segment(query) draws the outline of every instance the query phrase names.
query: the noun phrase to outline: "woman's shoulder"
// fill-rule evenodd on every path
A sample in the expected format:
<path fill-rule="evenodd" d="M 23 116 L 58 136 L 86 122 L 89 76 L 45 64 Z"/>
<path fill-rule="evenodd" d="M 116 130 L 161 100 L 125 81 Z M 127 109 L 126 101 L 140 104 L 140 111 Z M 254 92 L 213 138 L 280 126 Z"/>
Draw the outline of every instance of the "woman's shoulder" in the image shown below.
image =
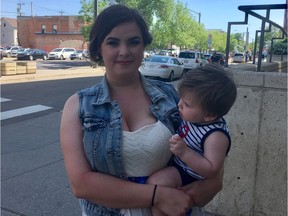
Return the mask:
<path fill-rule="evenodd" d="M 146 78 L 144 78 L 144 79 L 146 83 L 147 84 L 162 91 L 163 92 L 167 93 L 168 92 L 172 92 L 173 94 L 177 94 L 177 90 L 176 89 L 172 84 L 159 80 L 152 79 Z"/>

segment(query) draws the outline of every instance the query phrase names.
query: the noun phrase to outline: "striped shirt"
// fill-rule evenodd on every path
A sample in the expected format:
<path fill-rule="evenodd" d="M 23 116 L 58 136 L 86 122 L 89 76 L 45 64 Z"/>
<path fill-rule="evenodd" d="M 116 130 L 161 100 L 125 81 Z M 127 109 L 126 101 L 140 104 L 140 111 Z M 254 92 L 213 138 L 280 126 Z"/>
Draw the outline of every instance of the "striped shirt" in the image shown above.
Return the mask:
<path fill-rule="evenodd" d="M 224 133 L 227 137 L 229 141 L 229 146 L 226 155 L 227 155 L 230 149 L 231 141 L 231 139 L 229 133 L 228 127 L 224 118 L 221 118 L 216 122 L 202 125 L 198 124 L 194 124 L 183 120 L 177 132 L 178 132 L 179 136 L 183 138 L 186 144 L 186 145 L 199 154 L 203 156 L 204 154 L 204 147 L 205 139 L 212 133 L 216 131 L 219 131 Z M 184 171 L 195 178 L 200 180 L 205 178 L 195 172 L 182 161 L 179 157 L 175 156 L 174 157 L 174 161 L 183 168 Z"/>

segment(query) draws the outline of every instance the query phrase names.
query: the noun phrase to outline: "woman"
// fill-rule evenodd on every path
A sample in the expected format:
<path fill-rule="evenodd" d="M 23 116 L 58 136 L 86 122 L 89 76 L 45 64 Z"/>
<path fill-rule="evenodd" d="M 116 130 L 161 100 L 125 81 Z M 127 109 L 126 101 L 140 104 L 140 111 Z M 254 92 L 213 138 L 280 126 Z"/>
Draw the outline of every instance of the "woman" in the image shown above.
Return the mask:
<path fill-rule="evenodd" d="M 106 215 L 115 215 L 150 216 L 150 206 L 154 205 L 168 215 L 183 215 L 192 204 L 202 205 L 208 202 L 221 188 L 222 177 L 192 185 L 182 190 L 166 187 L 143 184 L 150 174 L 166 166 L 171 155 L 168 140 L 174 134 L 180 120 L 177 108 L 178 98 L 177 93 L 173 87 L 163 82 L 149 80 L 140 75 L 138 69 L 141 64 L 145 47 L 151 43 L 152 39 L 145 22 L 138 12 L 123 5 L 113 5 L 101 12 L 91 29 L 89 50 L 92 60 L 98 62 L 103 61 L 106 68 L 106 74 L 101 82 L 92 87 L 78 92 L 70 97 L 65 104 L 61 122 L 61 145 L 68 177 L 75 195 L 80 201 L 83 216 Z"/>

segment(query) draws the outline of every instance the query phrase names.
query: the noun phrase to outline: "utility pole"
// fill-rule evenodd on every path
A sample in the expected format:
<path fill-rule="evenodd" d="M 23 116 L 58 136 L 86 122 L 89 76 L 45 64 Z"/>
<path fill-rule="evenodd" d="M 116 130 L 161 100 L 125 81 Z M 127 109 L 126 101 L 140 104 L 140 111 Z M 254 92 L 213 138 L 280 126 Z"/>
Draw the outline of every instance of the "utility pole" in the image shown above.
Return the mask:
<path fill-rule="evenodd" d="M 22 5 L 26 5 L 23 3 L 20 2 L 20 0 L 17 4 L 17 16 L 22 16 Z"/>
<path fill-rule="evenodd" d="M 33 17 L 33 2 L 32 1 L 30 6 L 31 8 L 31 17 Z"/>
<path fill-rule="evenodd" d="M 94 0 L 94 20 L 96 20 L 98 12 L 98 0 Z"/>
<path fill-rule="evenodd" d="M 248 28 L 247 26 L 246 33 L 246 51 L 250 50 L 249 49 L 249 33 Z"/>
<path fill-rule="evenodd" d="M 190 11 L 196 14 L 197 14 L 199 19 L 198 20 L 199 25 L 201 21 L 201 12 L 199 12 L 199 13 L 190 9 L 187 9 Z"/>

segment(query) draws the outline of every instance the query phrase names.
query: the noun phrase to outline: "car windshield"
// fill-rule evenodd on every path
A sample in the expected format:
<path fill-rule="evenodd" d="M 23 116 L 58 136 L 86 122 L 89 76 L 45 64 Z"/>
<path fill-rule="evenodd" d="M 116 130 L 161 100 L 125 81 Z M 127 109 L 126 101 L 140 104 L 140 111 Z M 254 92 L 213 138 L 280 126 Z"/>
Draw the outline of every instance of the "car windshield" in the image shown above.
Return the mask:
<path fill-rule="evenodd" d="M 61 49 L 57 48 L 52 51 L 53 52 L 61 52 L 63 50 Z"/>
<path fill-rule="evenodd" d="M 180 53 L 179 56 L 179 58 L 195 58 L 195 53 Z"/>
<path fill-rule="evenodd" d="M 234 57 L 235 56 L 243 56 L 243 54 L 239 53 L 235 53 Z"/>
<path fill-rule="evenodd" d="M 36 50 L 32 49 L 29 49 L 24 52 L 31 53 L 32 53 Z"/>
<path fill-rule="evenodd" d="M 146 60 L 149 62 L 154 62 L 163 63 L 167 63 L 169 59 L 170 58 L 160 57 L 152 57 Z"/>
<path fill-rule="evenodd" d="M 84 52 L 82 51 L 84 50 L 78 50 L 75 52 L 80 53 Z"/>

